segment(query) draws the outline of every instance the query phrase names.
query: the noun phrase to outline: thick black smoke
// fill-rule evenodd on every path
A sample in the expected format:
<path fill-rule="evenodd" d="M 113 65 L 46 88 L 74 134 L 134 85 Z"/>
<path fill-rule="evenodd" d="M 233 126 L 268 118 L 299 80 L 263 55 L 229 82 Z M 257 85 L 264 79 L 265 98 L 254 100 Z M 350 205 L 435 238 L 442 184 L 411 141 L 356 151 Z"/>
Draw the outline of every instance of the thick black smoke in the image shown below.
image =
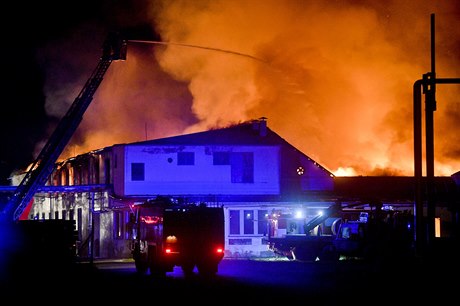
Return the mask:
<path fill-rule="evenodd" d="M 178 1 L 174 0 L 104 1 L 81 0 L 74 3 L 71 10 L 67 1 L 33 1 L 27 4 L 16 2 L 3 4 L 0 21 L 2 68 L 1 96 L 3 108 L 0 119 L 0 185 L 8 185 L 8 177 L 16 170 L 23 170 L 32 162 L 60 119 L 74 100 L 97 64 L 105 36 L 112 30 L 122 30 L 130 40 L 154 40 L 172 43 L 168 45 L 153 45 L 129 42 L 127 61 L 113 63 L 78 129 L 62 157 L 67 157 L 117 143 L 138 141 L 211 128 L 260 117 L 268 117 L 268 125 L 294 145 L 336 174 L 412 174 L 412 83 L 430 70 L 430 14 L 436 14 L 438 77 L 460 77 L 460 25 L 460 5 L 458 1 L 391 1 L 217 0 Z M 448 175 L 458 170 L 460 146 L 455 131 L 459 121 L 459 89 L 440 87 L 438 93 L 439 106 L 435 116 L 436 131 L 435 146 L 436 170 L 439 174 Z M 204 48 L 189 48 L 180 45 L 196 45 Z"/>

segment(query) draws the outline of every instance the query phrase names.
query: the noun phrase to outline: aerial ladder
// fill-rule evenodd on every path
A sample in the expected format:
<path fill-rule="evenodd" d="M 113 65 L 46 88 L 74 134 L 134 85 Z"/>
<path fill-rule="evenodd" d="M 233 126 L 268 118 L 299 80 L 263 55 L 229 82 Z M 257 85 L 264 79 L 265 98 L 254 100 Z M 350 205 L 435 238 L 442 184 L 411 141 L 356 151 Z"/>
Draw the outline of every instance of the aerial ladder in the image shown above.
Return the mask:
<path fill-rule="evenodd" d="M 44 186 L 48 178 L 52 172 L 58 159 L 82 120 L 84 114 L 92 100 L 97 89 L 101 83 L 106 72 L 113 61 L 122 60 L 126 60 L 127 42 L 116 32 L 112 32 L 107 37 L 103 45 L 103 51 L 97 66 L 63 118 L 61 119 L 53 133 L 17 187 L 14 193 L 6 205 L 2 213 L 2 217 L 10 221 L 17 221 L 32 200 L 34 195 L 40 187 Z"/>
<path fill-rule="evenodd" d="M 335 204 L 329 207 L 325 210 L 319 214 L 314 217 L 310 220 L 304 224 L 304 233 L 308 233 L 316 227 L 320 225 L 322 223 L 327 219 L 334 216 L 335 215 L 341 210 L 341 206 L 340 203 L 335 203 Z"/>

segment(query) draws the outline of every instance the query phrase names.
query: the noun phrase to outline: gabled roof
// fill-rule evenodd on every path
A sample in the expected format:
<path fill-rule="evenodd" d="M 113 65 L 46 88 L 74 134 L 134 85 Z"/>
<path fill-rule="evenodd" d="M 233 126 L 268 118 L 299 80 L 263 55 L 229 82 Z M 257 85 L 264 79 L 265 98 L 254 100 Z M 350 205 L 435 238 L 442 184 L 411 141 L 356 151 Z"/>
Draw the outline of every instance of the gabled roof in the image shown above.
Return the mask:
<path fill-rule="evenodd" d="M 124 145 L 192 145 L 197 145 L 201 146 L 206 145 L 235 145 L 242 146 L 246 145 L 255 146 L 277 146 L 288 147 L 302 155 L 322 169 L 330 175 L 334 175 L 331 172 L 303 153 L 289 143 L 283 138 L 267 126 L 266 117 L 233 125 L 228 127 L 208 130 L 206 131 L 163 138 L 131 143 Z"/>
<path fill-rule="evenodd" d="M 266 121 L 255 120 L 254 121 L 246 122 L 234 125 L 228 127 L 208 130 L 206 131 L 163 138 L 133 143 L 129 145 L 214 145 L 278 145 L 285 144 L 286 141 L 266 126 Z"/>

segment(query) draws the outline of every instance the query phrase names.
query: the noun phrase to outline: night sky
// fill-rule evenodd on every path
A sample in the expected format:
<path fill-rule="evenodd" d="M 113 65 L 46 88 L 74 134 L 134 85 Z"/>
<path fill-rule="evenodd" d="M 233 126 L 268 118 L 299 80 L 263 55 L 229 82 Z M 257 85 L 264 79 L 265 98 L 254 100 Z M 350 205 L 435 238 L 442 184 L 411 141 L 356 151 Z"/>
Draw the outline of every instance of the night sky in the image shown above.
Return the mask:
<path fill-rule="evenodd" d="M 438 77 L 460 77 L 460 1 L 336 1 L 276 0 L 156 1 L 83 1 L 36 1 L 3 4 L 1 23 L 3 78 L 0 86 L 2 93 L 0 171 L 0 185 L 8 185 L 10 173 L 23 170 L 32 162 L 97 65 L 105 37 L 112 30 L 120 31 L 128 40 L 127 61 L 113 62 L 74 136 L 61 157 L 65 158 L 114 144 L 139 141 L 210 129 L 261 117 L 268 117 L 268 126 L 306 154 L 334 173 L 341 175 L 412 175 L 413 160 L 412 119 L 412 84 L 430 69 L 430 13 L 436 14 L 437 64 Z M 437 175 L 449 175 L 460 170 L 460 144 L 456 131 L 460 118 L 460 89 L 456 86 L 438 87 L 438 109 L 435 114 L 435 170 Z M 140 40 L 172 43 L 163 45 L 140 43 Z"/>
<path fill-rule="evenodd" d="M 106 36 L 110 31 L 118 31 L 131 39 L 152 40 L 160 40 L 159 36 L 155 33 L 147 12 L 147 7 L 151 1 L 100 1 L 84 0 L 71 3 L 64 1 L 32 1 L 28 3 L 14 2 L 6 4 L 2 9 L 1 28 L 3 43 L 1 50 L 3 61 L 3 75 L 1 85 L 3 109 L 1 113 L 0 128 L 2 142 L 0 154 L 0 185 L 10 185 L 9 178 L 11 174 L 23 171 L 36 157 L 56 125 L 74 100 L 95 68 L 102 53 L 102 45 Z M 184 95 L 189 105 L 191 99 L 185 84 L 173 80 L 166 74 L 161 74 L 162 82 L 178 83 L 178 93 L 170 96 Z M 82 136 L 78 130 L 71 141 L 78 144 Z M 143 48 L 136 57 L 147 56 L 141 53 L 151 53 L 151 49 Z M 144 128 L 145 125 L 142 121 L 142 132 L 145 136 Z M 191 120 L 186 124 L 193 123 L 193 115 Z M 153 75 L 147 71 L 146 75 Z"/>

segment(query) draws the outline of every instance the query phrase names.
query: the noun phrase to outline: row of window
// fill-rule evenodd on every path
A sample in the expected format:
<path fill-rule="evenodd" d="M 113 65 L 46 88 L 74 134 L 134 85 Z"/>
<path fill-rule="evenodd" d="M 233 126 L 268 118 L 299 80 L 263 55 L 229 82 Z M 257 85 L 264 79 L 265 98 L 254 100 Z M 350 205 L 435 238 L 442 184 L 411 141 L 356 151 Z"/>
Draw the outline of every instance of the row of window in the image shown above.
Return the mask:
<path fill-rule="evenodd" d="M 53 213 L 51 212 L 48 213 L 48 219 L 63 220 L 75 220 L 76 223 L 76 229 L 78 233 L 78 239 L 81 240 L 82 230 L 82 226 L 83 212 L 82 208 L 78 208 L 77 211 L 77 218 L 75 219 L 75 213 L 74 209 L 66 210 L 61 210 L 61 215 L 59 210 L 54 211 L 54 219 L 53 217 Z M 35 215 L 30 215 L 30 219 L 33 220 L 39 220 L 40 218 L 45 221 L 46 217 L 45 212 L 41 212 L 41 217 L 38 213 Z"/>
<path fill-rule="evenodd" d="M 229 235 L 261 235 L 266 236 L 268 233 L 268 227 L 267 210 L 239 210 L 235 209 L 233 210 L 229 210 Z M 129 221 L 129 212 L 125 211 L 114 211 L 114 237 L 117 239 L 131 239 L 132 237 L 127 225 Z"/>
<path fill-rule="evenodd" d="M 267 210 L 229 210 L 229 234 L 232 235 L 262 235 L 266 236 L 268 233 L 268 225 Z"/>
<path fill-rule="evenodd" d="M 213 165 L 217 166 L 222 165 L 229 165 L 231 168 L 231 183 L 254 183 L 254 156 L 253 152 L 213 152 Z M 135 162 L 131 164 L 131 181 L 145 181 L 145 163 Z M 191 166 L 195 165 L 195 152 L 177 152 L 177 166 Z M 168 162 L 172 162 L 172 159 L 168 159 Z"/>
<path fill-rule="evenodd" d="M 53 213 L 51 212 L 48 213 L 48 219 L 53 219 L 59 220 L 57 219 L 68 220 L 74 220 L 74 210 L 72 209 L 68 211 L 66 210 L 62 210 L 61 213 L 61 217 L 59 211 L 54 211 L 54 218 L 53 217 Z M 30 219 L 38 220 L 39 219 L 45 220 L 46 219 L 45 212 L 42 212 L 41 215 L 41 219 L 38 213 L 36 215 L 32 215 L 31 214 Z M 82 208 L 78 209 L 81 210 L 81 209 Z"/>

